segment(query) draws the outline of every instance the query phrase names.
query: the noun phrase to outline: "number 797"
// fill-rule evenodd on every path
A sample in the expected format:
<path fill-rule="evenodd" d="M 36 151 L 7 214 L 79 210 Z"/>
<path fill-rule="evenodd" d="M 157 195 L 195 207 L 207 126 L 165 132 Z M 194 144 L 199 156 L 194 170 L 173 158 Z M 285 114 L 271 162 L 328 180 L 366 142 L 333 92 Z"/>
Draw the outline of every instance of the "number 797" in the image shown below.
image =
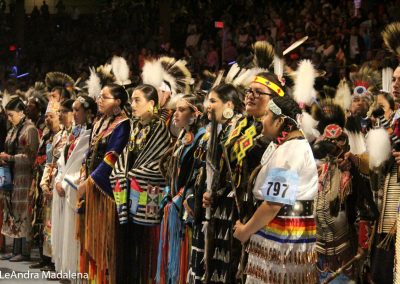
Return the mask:
<path fill-rule="evenodd" d="M 272 194 L 273 196 L 277 196 L 280 195 L 281 189 L 282 187 L 283 189 L 281 196 L 283 198 L 285 198 L 286 193 L 289 188 L 289 185 L 285 183 L 277 182 L 268 182 L 267 196 L 268 195 L 270 195 L 271 189 L 273 190 Z"/>

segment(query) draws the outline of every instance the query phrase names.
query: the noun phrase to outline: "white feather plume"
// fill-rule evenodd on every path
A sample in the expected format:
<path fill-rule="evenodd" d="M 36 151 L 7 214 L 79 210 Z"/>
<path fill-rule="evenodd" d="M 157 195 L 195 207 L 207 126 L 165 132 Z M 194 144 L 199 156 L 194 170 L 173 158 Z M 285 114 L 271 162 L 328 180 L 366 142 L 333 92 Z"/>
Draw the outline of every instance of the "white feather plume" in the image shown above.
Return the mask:
<path fill-rule="evenodd" d="M 177 103 L 183 98 L 184 94 L 177 94 L 175 95 L 170 97 L 170 99 L 167 104 L 166 107 L 168 109 L 170 109 L 175 110 L 176 108 Z"/>
<path fill-rule="evenodd" d="M 238 86 L 247 86 L 253 81 L 255 76 L 260 73 L 262 72 L 266 72 L 268 70 L 261 68 L 250 68 L 252 69 L 248 69 L 241 73 L 241 75 L 236 78 L 232 83 L 233 85 Z"/>
<path fill-rule="evenodd" d="M 86 82 L 88 89 L 88 95 L 94 99 L 96 99 L 99 95 L 101 91 L 101 82 L 99 77 L 96 72 L 94 67 L 90 68 L 89 67 L 90 73 L 89 79 Z"/>
<path fill-rule="evenodd" d="M 225 80 L 226 83 L 230 83 L 233 82 L 234 78 L 239 76 L 243 69 L 241 69 L 237 63 L 236 63 L 232 65 L 227 74 Z"/>
<path fill-rule="evenodd" d="M 151 85 L 156 88 L 157 88 L 161 87 L 163 80 L 164 73 L 164 69 L 163 69 L 160 61 L 156 60 L 152 61 L 146 61 L 143 67 L 142 72 L 142 77 L 143 83 Z"/>
<path fill-rule="evenodd" d="M 385 92 L 390 94 L 392 90 L 392 83 L 393 69 L 389 67 L 387 67 L 382 69 L 382 90 Z"/>
<path fill-rule="evenodd" d="M 309 60 L 302 60 L 300 63 L 296 73 L 295 83 L 293 92 L 294 98 L 298 104 L 303 103 L 307 105 L 311 105 L 315 99 L 317 94 L 314 88 L 315 78 L 317 74 L 311 61 Z"/>
<path fill-rule="evenodd" d="M 303 111 L 300 120 L 300 127 L 304 134 L 306 138 L 310 143 L 320 136 L 319 132 L 316 128 L 318 124 L 318 120 L 317 122 L 308 112 Z"/>
<path fill-rule="evenodd" d="M 11 97 L 11 96 L 6 89 L 5 91 L 4 89 L 4 93 L 3 91 L 1 101 L 3 109 L 5 110 L 5 108 L 8 103 L 9 101 L 10 103 Z"/>
<path fill-rule="evenodd" d="M 342 79 L 339 83 L 337 88 L 334 100 L 334 102 L 342 107 L 345 111 L 350 109 L 351 105 L 352 98 L 351 95 L 351 91 L 345 79 Z"/>
<path fill-rule="evenodd" d="M 129 67 L 126 61 L 123 57 L 115 56 L 112 59 L 111 64 L 113 73 L 115 77 L 116 81 L 117 84 L 122 85 L 130 84 L 131 82 L 129 79 L 130 72 Z"/>
<path fill-rule="evenodd" d="M 366 140 L 367 151 L 369 155 L 369 165 L 370 169 L 375 169 L 379 167 L 386 161 L 390 158 L 391 152 L 391 146 L 390 139 L 389 135 L 385 129 L 381 128 L 375 129 L 369 131 L 367 135 Z"/>
<path fill-rule="evenodd" d="M 273 63 L 274 63 L 274 72 L 278 77 L 280 80 L 283 76 L 284 72 L 284 59 L 276 55 L 275 55 Z"/>

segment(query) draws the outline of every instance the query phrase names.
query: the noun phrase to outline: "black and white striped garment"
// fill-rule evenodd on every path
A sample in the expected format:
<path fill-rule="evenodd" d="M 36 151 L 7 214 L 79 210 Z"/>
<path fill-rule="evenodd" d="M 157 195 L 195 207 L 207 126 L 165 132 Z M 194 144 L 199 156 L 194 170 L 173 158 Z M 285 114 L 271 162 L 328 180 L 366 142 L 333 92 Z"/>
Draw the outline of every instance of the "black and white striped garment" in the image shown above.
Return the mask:
<path fill-rule="evenodd" d="M 119 158 L 111 175 L 110 180 L 112 188 L 114 188 L 117 180 L 119 180 L 121 188 L 126 188 L 127 177 L 130 180 L 135 178 L 142 191 L 146 191 L 149 185 L 154 187 L 158 186 L 162 191 L 165 186 L 166 182 L 160 171 L 159 164 L 160 160 L 167 150 L 170 144 L 170 135 L 163 120 L 155 119 L 150 122 L 150 129 L 145 144 L 141 150 L 135 149 L 133 155 L 129 148 L 130 141 L 125 148 L 123 153 Z M 153 224 L 157 224 L 160 222 L 160 218 L 159 214 L 148 216 L 146 214 L 146 206 L 141 206 L 139 205 L 136 213 L 133 217 L 134 222 L 141 224 L 141 223 L 149 225 Z M 138 127 L 147 127 L 148 125 L 141 126 L 139 120 L 133 120 L 131 123 L 131 131 L 134 131 Z M 126 169 L 127 165 L 131 165 L 129 170 Z"/>
<path fill-rule="evenodd" d="M 398 205 L 400 200 L 400 185 L 397 180 L 397 171 L 398 167 L 396 163 L 394 163 L 390 171 L 385 177 L 383 188 L 383 197 L 382 206 L 379 223 L 378 230 L 378 234 L 385 233 L 390 233 L 395 223 L 397 216 Z"/>

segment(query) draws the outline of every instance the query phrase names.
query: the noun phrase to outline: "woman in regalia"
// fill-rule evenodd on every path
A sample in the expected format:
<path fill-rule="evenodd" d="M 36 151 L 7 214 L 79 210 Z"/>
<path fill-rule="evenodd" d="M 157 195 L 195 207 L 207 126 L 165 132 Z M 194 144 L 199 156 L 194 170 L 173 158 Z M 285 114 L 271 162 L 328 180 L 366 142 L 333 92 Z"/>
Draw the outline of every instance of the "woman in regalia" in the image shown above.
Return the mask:
<path fill-rule="evenodd" d="M 316 226 L 314 216 L 313 201 L 317 192 L 318 180 L 318 174 L 312 151 L 310 146 L 300 130 L 297 119 L 301 112 L 296 102 L 288 96 L 281 96 L 270 99 L 262 122 L 263 126 L 262 134 L 272 141 L 262 156 L 261 165 L 254 182 L 253 193 L 258 206 L 252 217 L 245 224 L 237 220 L 234 230 L 234 237 L 244 243 L 250 240 L 247 248 L 249 255 L 245 273 L 247 274 L 246 283 L 317 283 L 315 266 L 316 258 L 314 249 L 316 238 Z"/>
<path fill-rule="evenodd" d="M 202 195 L 206 192 L 207 184 L 206 159 L 208 149 L 209 149 L 211 127 L 208 125 L 206 134 L 201 139 L 197 148 L 194 153 L 195 165 L 190 182 L 193 186 L 194 196 L 193 208 L 191 209 L 193 213 L 193 234 L 192 239 L 190 283 L 203 283 L 205 275 L 204 259 L 205 239 L 203 228 L 205 220 L 205 211 L 202 207 Z M 212 113 L 215 112 L 215 123 L 217 126 L 217 137 L 214 138 L 216 151 L 215 156 L 219 162 L 222 158 L 222 150 L 221 146 L 225 143 L 231 130 L 233 129 L 240 118 L 243 110 L 243 105 L 240 93 L 234 85 L 230 84 L 222 84 L 210 90 L 212 91 L 208 94 L 206 111 L 209 120 L 212 120 Z M 220 236 L 216 236 L 218 242 L 224 239 L 224 236 Z M 222 221 L 215 226 L 221 226 Z"/>
<path fill-rule="evenodd" d="M 67 99 L 62 102 L 57 111 L 57 115 L 59 115 L 59 119 L 62 126 L 61 130 L 56 133 L 51 141 L 46 146 L 46 162 L 40 186 L 47 195 L 44 222 L 44 238 L 43 251 L 44 255 L 52 258 L 56 271 L 59 271 L 59 260 L 55 257 L 53 248 L 54 248 L 53 230 L 57 230 L 58 222 L 53 222 L 58 219 L 54 216 L 58 216 L 63 209 L 63 198 L 60 198 L 54 191 L 54 179 L 57 173 L 57 161 L 60 156 L 69 135 L 72 129 L 72 108 L 73 100 Z M 58 102 L 50 102 L 49 105 L 58 104 Z"/>
<path fill-rule="evenodd" d="M 85 211 L 84 225 L 79 230 L 82 250 L 80 265 L 81 272 L 89 272 L 89 277 L 102 283 L 107 280 L 111 283 L 117 283 L 117 253 L 116 242 L 118 230 L 115 203 L 109 177 L 119 156 L 128 142 L 130 125 L 125 108 L 129 96 L 123 86 L 108 83 L 102 90 L 99 99 L 97 100 L 98 110 L 101 116 L 93 127 L 90 138 L 89 149 L 85 162 L 85 177 L 78 187 L 78 196 L 80 211 Z"/>
<path fill-rule="evenodd" d="M 141 85 L 134 89 L 131 100 L 133 116 L 129 141 L 123 153 L 117 162 L 111 178 L 114 192 L 114 196 L 117 203 L 120 220 L 120 223 L 128 223 L 128 204 L 126 196 L 129 196 L 129 218 L 134 224 L 128 224 L 129 239 L 127 243 L 129 250 L 125 264 L 129 266 L 126 283 L 148 283 L 154 281 L 157 267 L 157 256 L 161 216 L 159 211 L 164 189 L 166 182 L 160 171 L 159 164 L 162 157 L 168 149 L 170 142 L 170 136 L 163 120 L 157 115 L 158 103 L 157 89 L 149 85 Z"/>
<path fill-rule="evenodd" d="M 22 261 L 30 258 L 30 245 L 29 245 L 31 230 L 31 215 L 29 211 L 29 190 L 32 180 L 32 168 L 39 143 L 39 135 L 37 130 L 33 123 L 27 119 L 24 113 L 25 105 L 20 99 L 16 98 L 8 102 L 5 108 L 8 119 L 12 126 L 8 131 L 5 143 L 5 151 L 0 154 L 0 162 L 3 167 L 9 167 L 11 172 L 13 184 L 13 191 L 2 191 L 2 200 L 4 203 L 3 223 L 1 233 L 4 235 L 13 239 L 13 251 L 11 254 L 3 255 L 2 259 L 10 259 L 10 261 Z"/>
<path fill-rule="evenodd" d="M 165 154 L 166 164 L 165 175 L 168 182 L 168 192 L 167 194 L 168 202 L 163 209 L 163 218 L 161 224 L 160 240 L 158 252 L 158 256 L 157 283 L 185 283 L 188 271 L 190 251 L 189 244 L 191 240 L 191 229 L 193 214 L 193 202 L 194 198 L 193 189 L 193 183 L 188 182 L 194 170 L 195 164 L 194 153 L 197 148 L 199 143 L 205 132 L 201 119 L 203 104 L 195 95 L 178 95 L 175 112 L 173 116 L 173 125 L 181 131 L 174 146 Z"/>
<path fill-rule="evenodd" d="M 79 262 L 79 251 L 80 247 L 77 238 L 76 222 L 77 186 L 80 182 L 81 168 L 85 155 L 89 147 L 89 139 L 93 121 L 97 112 L 97 106 L 95 101 L 89 96 L 79 96 L 74 102 L 72 106 L 72 110 L 74 126 L 69 136 L 57 162 L 57 167 L 58 171 L 55 180 L 55 192 L 60 198 L 64 198 L 64 205 L 63 214 L 59 214 L 57 230 L 53 228 L 53 239 L 57 241 L 54 247 L 54 254 L 59 262 L 58 269 L 64 272 L 69 271 L 73 273 L 79 272 L 78 266 Z"/>
<path fill-rule="evenodd" d="M 254 209 L 252 193 L 248 181 L 253 171 L 259 164 L 263 153 L 268 144 L 265 137 L 261 136 L 262 125 L 261 121 L 270 98 L 285 95 L 283 86 L 275 74 L 268 72 L 255 75 L 245 92 L 245 104 L 246 116 L 240 119 L 232 129 L 223 145 L 227 150 L 227 156 L 223 158 L 217 194 L 211 196 L 207 191 L 204 196 L 204 206 L 211 205 L 212 213 L 210 226 L 215 238 L 222 237 L 208 246 L 208 256 L 206 260 L 209 280 L 213 282 L 231 283 L 243 275 L 237 273 L 240 262 L 245 262 L 245 254 L 239 242 L 233 238 L 233 226 L 238 219 L 244 222 L 252 215 Z M 228 172 L 227 162 L 232 170 Z M 211 234 L 208 239 L 212 239 Z"/>

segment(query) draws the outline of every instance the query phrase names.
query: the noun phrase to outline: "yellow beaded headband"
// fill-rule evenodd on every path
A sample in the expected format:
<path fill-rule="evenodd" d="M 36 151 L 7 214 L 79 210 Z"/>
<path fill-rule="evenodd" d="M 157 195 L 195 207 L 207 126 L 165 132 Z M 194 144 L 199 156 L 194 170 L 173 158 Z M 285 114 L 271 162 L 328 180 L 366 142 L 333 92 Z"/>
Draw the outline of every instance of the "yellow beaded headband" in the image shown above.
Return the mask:
<path fill-rule="evenodd" d="M 281 87 L 280 87 L 276 84 L 272 82 L 267 79 L 260 76 L 256 76 L 253 82 L 256 82 L 261 84 L 267 87 L 273 91 L 279 96 L 283 97 L 284 96 L 284 92 Z"/>

